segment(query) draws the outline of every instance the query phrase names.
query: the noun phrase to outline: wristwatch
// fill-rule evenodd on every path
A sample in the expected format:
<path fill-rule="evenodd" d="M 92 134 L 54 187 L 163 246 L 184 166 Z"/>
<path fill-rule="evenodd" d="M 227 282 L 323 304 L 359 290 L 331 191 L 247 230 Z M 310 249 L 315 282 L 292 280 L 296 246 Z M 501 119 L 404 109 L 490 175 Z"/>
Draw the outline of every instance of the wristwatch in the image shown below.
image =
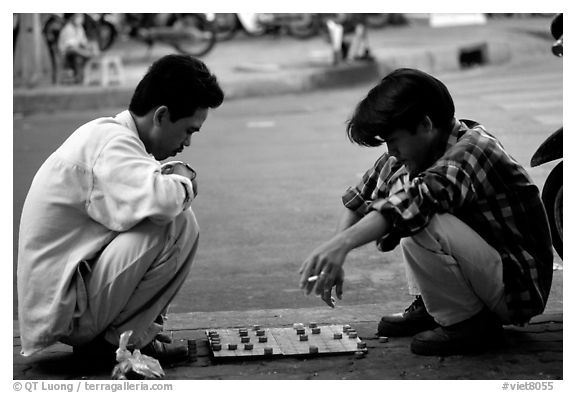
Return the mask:
<path fill-rule="evenodd" d="M 188 179 L 193 180 L 196 178 L 197 174 L 195 170 L 187 163 L 180 161 L 172 161 L 170 162 L 165 164 L 165 165 L 169 165 L 170 171 L 171 172 L 162 172 L 165 173 L 170 173 L 168 174 L 174 173 L 174 166 L 178 164 L 185 166 L 191 173 L 191 175 Z"/>
<path fill-rule="evenodd" d="M 197 174 L 195 170 L 187 163 L 183 162 L 179 162 L 182 164 L 189 170 L 190 170 L 192 174 L 190 178 L 190 180 L 194 180 L 196 178 Z"/>

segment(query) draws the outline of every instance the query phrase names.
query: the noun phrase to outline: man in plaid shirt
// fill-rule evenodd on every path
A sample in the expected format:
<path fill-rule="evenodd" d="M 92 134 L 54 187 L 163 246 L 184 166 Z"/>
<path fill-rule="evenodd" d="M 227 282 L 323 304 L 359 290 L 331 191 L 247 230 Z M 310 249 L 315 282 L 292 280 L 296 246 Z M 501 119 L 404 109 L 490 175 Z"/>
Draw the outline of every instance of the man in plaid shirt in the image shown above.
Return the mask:
<path fill-rule="evenodd" d="M 386 76 L 358 105 L 346 129 L 352 142 L 367 146 L 378 146 L 385 143 L 388 149 L 365 174 L 358 186 L 349 188 L 342 197 L 345 209 L 337 235 L 316 249 L 304 262 L 300 270 L 302 287 L 308 295 L 312 290 L 333 308 L 332 287 L 341 298 L 344 275 L 342 266 L 349 251 L 374 240 L 381 251 L 389 251 L 400 243 L 404 258 L 409 290 L 417 299 L 402 313 L 382 317 L 377 334 L 384 336 L 413 336 L 411 352 L 424 355 L 452 355 L 485 348 L 501 338 L 503 324 L 522 324 L 544 310 L 551 286 L 553 257 L 549 227 L 537 187 L 530 180 L 526 172 L 481 125 L 472 121 L 454 119 L 454 103 L 444 84 L 426 73 L 411 69 L 399 69 Z"/>

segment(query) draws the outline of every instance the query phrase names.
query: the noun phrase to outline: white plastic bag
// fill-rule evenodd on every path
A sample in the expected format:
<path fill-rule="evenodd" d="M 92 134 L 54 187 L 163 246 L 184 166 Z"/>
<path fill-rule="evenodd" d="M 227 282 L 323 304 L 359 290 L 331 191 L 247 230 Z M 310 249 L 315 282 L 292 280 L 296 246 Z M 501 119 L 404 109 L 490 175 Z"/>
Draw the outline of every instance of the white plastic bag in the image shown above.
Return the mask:
<path fill-rule="evenodd" d="M 138 348 L 131 352 L 127 349 L 127 345 L 131 336 L 134 331 L 130 330 L 121 334 L 119 342 L 119 347 L 116 351 L 116 359 L 118 363 L 114 368 L 112 372 L 112 379 L 120 380 L 127 379 L 156 379 L 163 378 L 165 374 L 158 360 L 146 355 L 142 354 Z"/>

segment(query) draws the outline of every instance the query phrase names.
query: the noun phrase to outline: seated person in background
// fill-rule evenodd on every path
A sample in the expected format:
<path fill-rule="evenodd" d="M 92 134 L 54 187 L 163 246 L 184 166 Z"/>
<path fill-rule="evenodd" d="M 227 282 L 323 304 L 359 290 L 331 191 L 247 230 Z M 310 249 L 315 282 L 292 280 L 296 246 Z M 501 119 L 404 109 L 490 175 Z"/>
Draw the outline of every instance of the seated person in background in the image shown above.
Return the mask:
<path fill-rule="evenodd" d="M 98 54 L 98 48 L 96 44 L 89 41 L 83 26 L 84 20 L 84 15 L 80 13 L 75 14 L 64 14 L 65 24 L 60 33 L 58 39 L 58 48 L 64 60 L 64 68 L 72 69 L 74 74 L 74 81 L 77 83 L 82 83 L 84 75 L 84 66 L 88 60 Z"/>

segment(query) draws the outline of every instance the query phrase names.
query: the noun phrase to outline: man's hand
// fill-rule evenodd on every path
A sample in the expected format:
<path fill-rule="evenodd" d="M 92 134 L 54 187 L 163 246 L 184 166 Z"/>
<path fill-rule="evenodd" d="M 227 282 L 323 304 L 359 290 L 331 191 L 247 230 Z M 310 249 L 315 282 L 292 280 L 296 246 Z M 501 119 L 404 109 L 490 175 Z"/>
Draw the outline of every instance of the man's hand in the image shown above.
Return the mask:
<path fill-rule="evenodd" d="M 345 222 L 347 228 L 340 232 L 330 240 L 319 247 L 305 260 L 299 271 L 301 276 L 300 286 L 308 294 L 313 290 L 332 308 L 334 304 L 331 294 L 332 288 L 336 286 L 336 295 L 341 300 L 344 275 L 342 267 L 348 252 L 371 241 L 378 239 L 389 233 L 390 225 L 389 221 L 381 212 L 373 211 L 359 220 L 348 215 L 350 220 Z"/>
<path fill-rule="evenodd" d="M 161 174 L 177 174 L 188 178 L 191 180 L 195 198 L 198 194 L 198 185 L 196 179 L 195 181 L 197 175 L 193 168 L 189 167 L 191 166 L 181 161 L 170 161 L 162 164 L 161 169 Z"/>
<path fill-rule="evenodd" d="M 299 271 L 301 276 L 300 283 L 300 287 L 305 291 L 306 295 L 310 294 L 314 289 L 315 294 L 321 297 L 323 301 L 331 307 L 334 307 L 334 299 L 332 296 L 332 288 L 336 286 L 336 295 L 338 299 L 342 299 L 344 276 L 344 272 L 342 266 L 349 251 L 338 237 L 335 237 L 318 248 L 304 261 Z"/>

